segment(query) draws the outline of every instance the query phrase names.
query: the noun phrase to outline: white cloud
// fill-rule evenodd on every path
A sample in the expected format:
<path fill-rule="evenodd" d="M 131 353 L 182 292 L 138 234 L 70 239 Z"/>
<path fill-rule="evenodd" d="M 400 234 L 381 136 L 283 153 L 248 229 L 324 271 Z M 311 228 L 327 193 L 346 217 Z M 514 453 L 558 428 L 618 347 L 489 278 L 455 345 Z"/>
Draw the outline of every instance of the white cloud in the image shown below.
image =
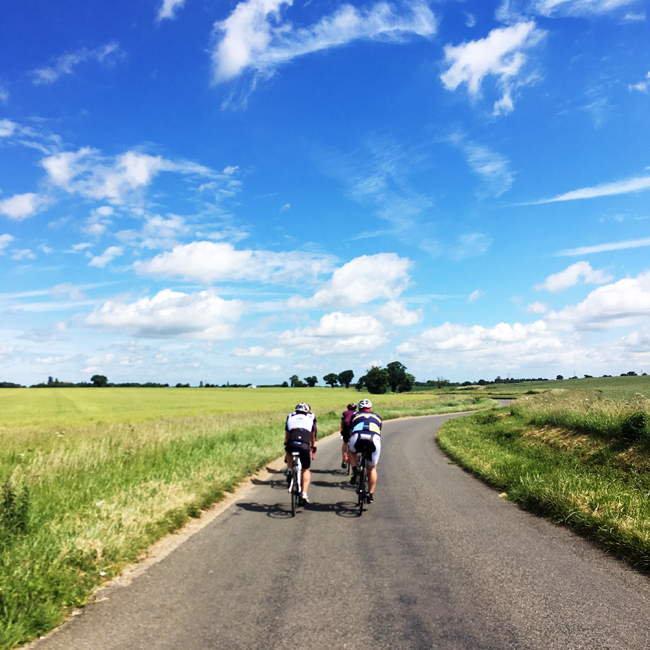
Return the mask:
<path fill-rule="evenodd" d="M 565 359 L 563 344 L 556 332 L 550 331 L 545 322 L 540 320 L 529 325 L 501 323 L 492 328 L 446 323 L 441 326 L 427 329 L 421 334 L 397 346 L 397 354 L 405 358 L 413 358 L 416 362 L 425 363 L 430 366 L 444 366 L 454 368 L 471 368 L 476 372 L 488 368 L 507 369 L 544 363 L 559 362 Z"/>
<path fill-rule="evenodd" d="M 554 198 L 538 201 L 529 205 L 537 205 L 555 202 L 594 198 L 605 196 L 610 196 L 642 191 L 650 189 L 650 176 L 646 176 L 610 183 L 603 184 L 598 186 L 579 189 L 558 196 Z"/>
<path fill-rule="evenodd" d="M 8 102 L 9 98 L 9 93 L 4 86 L 0 84 L 0 103 L 5 104 Z"/>
<path fill-rule="evenodd" d="M 23 249 L 21 250 L 17 249 L 12 251 L 12 259 L 16 260 L 20 260 L 24 258 L 32 259 L 36 259 L 36 255 L 29 249 Z"/>
<path fill-rule="evenodd" d="M 481 297 L 485 295 L 483 291 L 478 289 L 473 292 L 472 292 L 468 298 L 468 303 L 472 303 Z"/>
<path fill-rule="evenodd" d="M 395 299 L 408 287 L 410 278 L 408 272 L 413 263 L 407 258 L 401 258 L 394 253 L 382 253 L 374 255 L 365 255 L 354 259 L 334 271 L 330 280 L 311 299 L 298 296 L 290 298 L 286 305 L 298 309 L 332 307 L 346 307 L 370 302 L 379 298 Z"/>
<path fill-rule="evenodd" d="M 281 16 L 282 9 L 293 5 L 293 0 L 246 0 L 239 3 L 228 18 L 215 24 L 216 45 L 212 56 L 214 81 L 218 83 L 238 76 L 248 69 L 270 75 L 277 66 L 299 56 L 345 44 L 358 39 L 374 39 L 393 40 L 402 39 L 411 34 L 430 36 L 436 32 L 435 18 L 427 4 L 420 2 L 413 3 L 410 15 L 398 15 L 394 6 L 382 1 L 368 9 L 358 9 L 348 4 L 342 5 L 334 14 L 324 17 L 317 23 L 308 27 L 296 28 Z"/>
<path fill-rule="evenodd" d="M 229 281 L 285 282 L 307 277 L 314 277 L 331 269 L 331 263 L 328 257 L 298 251 L 277 253 L 272 251 L 236 250 L 231 243 L 200 241 L 177 246 L 173 250 L 156 256 L 150 261 L 136 264 L 135 269 L 138 274 L 165 278 L 180 277 L 200 282 L 207 285 L 216 282 Z"/>
<path fill-rule="evenodd" d="M 33 83 L 37 85 L 44 84 L 51 84 L 57 81 L 61 76 L 72 73 L 75 67 L 81 63 L 92 60 L 102 63 L 113 63 L 116 59 L 125 56 L 117 42 L 114 41 L 94 49 L 82 48 L 75 52 L 63 55 L 57 58 L 53 65 L 36 69 L 32 73 L 33 77 Z"/>
<path fill-rule="evenodd" d="M 481 233 L 469 233 L 460 236 L 458 239 L 459 243 L 449 251 L 449 256 L 452 260 L 459 261 L 471 257 L 476 257 L 485 253 L 489 248 L 493 242 L 492 238 Z"/>
<path fill-rule="evenodd" d="M 474 142 L 470 142 L 463 147 L 468 162 L 472 170 L 486 181 L 492 194 L 497 197 L 509 190 L 514 180 L 514 174 L 509 168 L 509 160 L 502 155 Z"/>
<path fill-rule="evenodd" d="M 400 327 L 413 325 L 421 321 L 423 316 L 422 309 L 414 311 L 409 311 L 405 301 L 390 300 L 379 308 L 378 313 L 383 320 L 394 326 Z"/>
<path fill-rule="evenodd" d="M 109 262 L 123 254 L 123 248 L 116 246 L 111 246 L 104 251 L 101 255 L 93 257 L 87 266 L 92 266 L 102 268 L 106 266 Z"/>
<path fill-rule="evenodd" d="M 636 84 L 631 84 L 627 87 L 630 91 L 635 90 L 642 92 L 648 92 L 650 85 L 650 72 L 648 72 L 644 81 L 642 81 Z"/>
<path fill-rule="evenodd" d="M 0 213 L 5 215 L 12 220 L 20 221 L 33 216 L 47 207 L 49 203 L 48 199 L 33 193 L 26 193 L 24 194 L 17 194 L 7 199 L 0 201 Z"/>
<path fill-rule="evenodd" d="M 546 322 L 551 326 L 570 331 L 577 330 L 605 330 L 620 326 L 631 326 L 642 320 L 650 319 L 650 271 L 633 278 L 627 278 L 614 283 L 596 289 L 583 301 L 577 305 L 566 307 L 558 312 L 552 310 L 545 318 Z"/>
<path fill-rule="evenodd" d="M 462 83 L 466 83 L 471 97 L 479 96 L 483 79 L 490 74 L 497 77 L 497 84 L 503 96 L 494 105 L 494 114 L 507 113 L 513 109 L 512 93 L 523 81 L 515 81 L 522 71 L 527 59 L 523 51 L 537 45 L 544 37 L 546 32 L 537 28 L 534 21 L 519 22 L 509 27 L 494 29 L 486 38 L 461 44 L 457 46 L 445 45 L 445 63 L 450 67 L 440 76 L 447 90 L 456 90 Z"/>
<path fill-rule="evenodd" d="M 0 119 L 0 138 L 4 137 L 8 137 L 12 136 L 15 132 L 18 126 L 17 124 L 7 119 Z"/>
<path fill-rule="evenodd" d="M 549 308 L 548 304 L 541 302 L 532 302 L 534 303 L 529 303 L 525 309 L 525 312 L 529 314 L 543 314 L 547 312 Z"/>
<path fill-rule="evenodd" d="M 189 161 L 174 162 L 159 156 L 153 156 L 132 150 L 114 157 L 102 156 L 98 150 L 86 147 L 74 152 L 61 152 L 44 158 L 41 162 L 51 183 L 69 193 L 77 193 L 85 197 L 100 200 L 105 200 L 113 204 L 121 204 L 130 196 L 150 185 L 160 172 L 171 172 L 220 180 L 224 180 L 226 176 L 214 172 L 208 168 Z M 237 181 L 229 180 L 231 184 Z"/>
<path fill-rule="evenodd" d="M 235 348 L 232 353 L 234 356 L 243 357 L 251 357 L 274 358 L 282 358 L 286 356 L 284 348 L 274 348 L 270 349 L 259 346 L 253 346 L 246 348 Z"/>
<path fill-rule="evenodd" d="M 645 239 L 622 241 L 624 242 L 616 242 L 608 243 L 592 246 L 582 247 L 574 249 L 567 249 L 554 254 L 557 256 L 580 256 L 588 254 L 616 250 L 620 250 L 650 246 L 650 238 L 645 238 Z"/>
<path fill-rule="evenodd" d="M 612 276 L 608 276 L 601 270 L 593 270 L 588 262 L 582 261 L 574 264 L 570 266 L 565 270 L 547 277 L 544 282 L 535 286 L 535 290 L 546 290 L 552 293 L 557 293 L 577 284 L 582 277 L 584 284 L 604 284 L 612 280 Z"/>
<path fill-rule="evenodd" d="M 176 13 L 179 9 L 183 7 L 185 0 L 164 0 L 160 8 L 157 16 L 157 20 L 170 19 L 176 19 Z"/>
<path fill-rule="evenodd" d="M 637 0 L 534 0 L 531 4 L 532 10 L 545 16 L 551 16 L 555 14 L 566 16 L 574 16 L 599 15 L 637 2 Z"/>
<path fill-rule="evenodd" d="M 278 365 L 268 364 L 258 364 L 253 367 L 247 367 L 246 371 L 250 373 L 263 372 L 278 372 L 282 367 Z"/>
<path fill-rule="evenodd" d="M 285 331 L 277 337 L 279 341 L 284 347 L 294 347 L 305 350 L 317 355 L 358 353 L 373 350 L 388 341 L 382 323 L 370 315 L 358 315 L 339 312 L 333 312 L 322 317 L 317 326 Z"/>
<path fill-rule="evenodd" d="M 168 338 L 184 338 L 208 340 L 219 340 L 231 338 L 236 333 L 233 324 L 237 322 L 243 313 L 244 303 L 239 300 L 224 300 L 210 290 L 188 294 L 167 289 L 156 294 L 153 298 L 143 298 L 128 304 L 119 300 L 111 300 L 88 316 L 86 322 L 89 326 L 107 330 L 126 331 L 137 337 Z"/>
<path fill-rule="evenodd" d="M 8 246 L 10 242 L 14 240 L 14 237 L 8 234 L 2 234 L 4 235 L 0 235 L 0 251 L 3 251 Z"/>

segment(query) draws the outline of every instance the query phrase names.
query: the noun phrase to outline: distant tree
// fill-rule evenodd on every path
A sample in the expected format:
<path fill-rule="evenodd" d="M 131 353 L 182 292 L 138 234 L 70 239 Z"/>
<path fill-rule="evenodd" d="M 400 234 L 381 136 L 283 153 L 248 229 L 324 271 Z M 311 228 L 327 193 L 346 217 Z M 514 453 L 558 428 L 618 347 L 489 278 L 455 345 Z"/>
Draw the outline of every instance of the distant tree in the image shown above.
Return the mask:
<path fill-rule="evenodd" d="M 630 371 L 626 374 L 629 376 L 637 376 L 637 373 L 634 371 Z"/>
<path fill-rule="evenodd" d="M 365 376 L 360 377 L 355 385 L 355 388 L 359 391 L 363 390 L 365 387 L 366 374 Z"/>
<path fill-rule="evenodd" d="M 48 380 L 47 384 L 50 385 L 53 383 L 53 379 L 50 375 L 48 378 Z"/>
<path fill-rule="evenodd" d="M 413 388 L 415 384 L 415 378 L 412 374 L 408 373 L 404 373 L 404 375 L 397 388 L 398 392 L 410 392 Z"/>
<path fill-rule="evenodd" d="M 351 382 L 354 377 L 354 372 L 351 370 L 346 370 L 338 374 L 338 380 L 341 385 L 346 387 L 344 388 L 349 388 Z"/>
<path fill-rule="evenodd" d="M 487 384 L 487 382 L 485 380 L 481 379 L 477 382 L 477 384 L 483 386 Z"/>
<path fill-rule="evenodd" d="M 298 376 L 299 375 L 294 375 L 290 377 L 290 383 L 291 387 L 297 387 L 298 383 L 300 380 Z"/>
<path fill-rule="evenodd" d="M 587 374 L 586 375 L 585 373 L 584 378 L 594 378 L 591 375 Z"/>
<path fill-rule="evenodd" d="M 323 377 L 323 381 L 327 384 L 334 388 L 335 386 L 338 382 L 338 375 L 335 373 L 329 373 Z"/>
<path fill-rule="evenodd" d="M 402 363 L 397 361 L 394 361 L 387 364 L 386 369 L 389 374 L 389 384 L 392 392 L 396 392 L 400 384 L 403 380 L 405 376 L 406 372 L 406 367 Z"/>
<path fill-rule="evenodd" d="M 556 380 L 562 380 L 565 378 L 561 375 L 557 375 L 556 378 Z"/>
<path fill-rule="evenodd" d="M 108 380 L 106 376 L 100 375 L 93 375 L 91 378 L 91 382 L 94 386 L 101 387 L 106 387 L 108 384 Z"/>
<path fill-rule="evenodd" d="M 287 381 L 284 381 L 281 386 L 282 387 L 288 387 L 289 385 Z"/>
<path fill-rule="evenodd" d="M 304 381 L 307 383 L 308 387 L 314 387 L 318 381 L 317 377 L 315 376 L 312 376 L 304 378 Z"/>
<path fill-rule="evenodd" d="M 386 393 L 390 385 L 390 376 L 388 371 L 379 367 L 372 367 L 366 374 L 364 380 L 365 385 L 371 394 L 381 394 Z"/>

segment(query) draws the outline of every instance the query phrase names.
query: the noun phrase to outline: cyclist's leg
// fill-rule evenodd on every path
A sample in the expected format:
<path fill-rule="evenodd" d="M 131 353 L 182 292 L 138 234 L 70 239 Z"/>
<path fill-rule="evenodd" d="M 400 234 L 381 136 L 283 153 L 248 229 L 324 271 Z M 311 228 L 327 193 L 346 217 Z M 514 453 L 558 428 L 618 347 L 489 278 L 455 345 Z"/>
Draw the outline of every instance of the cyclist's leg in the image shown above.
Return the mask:
<path fill-rule="evenodd" d="M 301 459 L 303 471 L 302 472 L 302 493 L 307 495 L 310 482 L 311 474 L 310 470 L 311 460 L 311 454 L 310 450 L 301 452 Z"/>
<path fill-rule="evenodd" d="M 357 467 L 359 458 L 357 457 L 359 456 L 356 450 L 355 445 L 358 438 L 358 434 L 352 434 L 352 435 L 348 444 L 348 453 L 351 466 L 354 471 Z"/>
<path fill-rule="evenodd" d="M 373 436 L 373 442 L 375 449 L 369 459 L 367 467 L 369 482 L 369 492 L 372 496 L 374 492 L 377 480 L 377 466 L 381 451 L 381 438 L 378 436 Z"/>

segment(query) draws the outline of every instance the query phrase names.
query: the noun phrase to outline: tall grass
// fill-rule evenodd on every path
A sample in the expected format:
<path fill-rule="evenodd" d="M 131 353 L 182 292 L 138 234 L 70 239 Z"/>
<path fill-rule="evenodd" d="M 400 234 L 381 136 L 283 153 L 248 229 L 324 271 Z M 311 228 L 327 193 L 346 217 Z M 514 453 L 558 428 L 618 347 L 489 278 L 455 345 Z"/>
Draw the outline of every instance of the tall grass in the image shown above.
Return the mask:
<path fill-rule="evenodd" d="M 96 586 L 117 573 L 157 539 L 182 525 L 269 461 L 281 455 L 285 412 L 270 411 L 157 419 L 132 423 L 116 422 L 85 426 L 47 423 L 43 426 L 6 428 L 0 432 L 0 606 L 0 649 L 8 649 L 40 635 L 58 625 L 70 608 L 83 605 Z M 451 399 L 445 396 L 418 401 L 388 401 L 376 410 L 385 418 L 465 410 L 493 405 L 492 401 L 463 396 Z M 321 436 L 339 429 L 340 410 L 318 412 L 319 432 Z"/>

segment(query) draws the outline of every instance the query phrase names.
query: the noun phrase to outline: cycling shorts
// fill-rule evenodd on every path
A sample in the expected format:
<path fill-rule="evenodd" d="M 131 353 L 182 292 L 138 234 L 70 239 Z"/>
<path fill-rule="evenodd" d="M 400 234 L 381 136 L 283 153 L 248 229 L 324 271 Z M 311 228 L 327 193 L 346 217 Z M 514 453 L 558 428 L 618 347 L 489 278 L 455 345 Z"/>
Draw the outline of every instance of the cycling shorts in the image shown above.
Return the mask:
<path fill-rule="evenodd" d="M 351 432 L 349 428 L 345 428 L 341 430 L 341 435 L 345 443 L 349 443 L 350 438 L 351 436 Z"/>
<path fill-rule="evenodd" d="M 356 433 L 352 433 L 349 443 L 349 450 L 354 453 L 358 453 L 366 446 L 375 447 L 373 452 L 368 463 L 376 467 L 379 459 L 381 448 L 381 436 L 377 434 L 373 434 L 364 432 L 358 432 Z"/>
<path fill-rule="evenodd" d="M 311 462 L 311 451 L 308 446 L 306 449 L 301 443 L 295 442 L 290 442 L 285 444 L 285 448 L 288 453 L 291 453 L 295 451 L 299 453 L 299 457 L 302 465 L 303 470 L 310 468 Z"/>

